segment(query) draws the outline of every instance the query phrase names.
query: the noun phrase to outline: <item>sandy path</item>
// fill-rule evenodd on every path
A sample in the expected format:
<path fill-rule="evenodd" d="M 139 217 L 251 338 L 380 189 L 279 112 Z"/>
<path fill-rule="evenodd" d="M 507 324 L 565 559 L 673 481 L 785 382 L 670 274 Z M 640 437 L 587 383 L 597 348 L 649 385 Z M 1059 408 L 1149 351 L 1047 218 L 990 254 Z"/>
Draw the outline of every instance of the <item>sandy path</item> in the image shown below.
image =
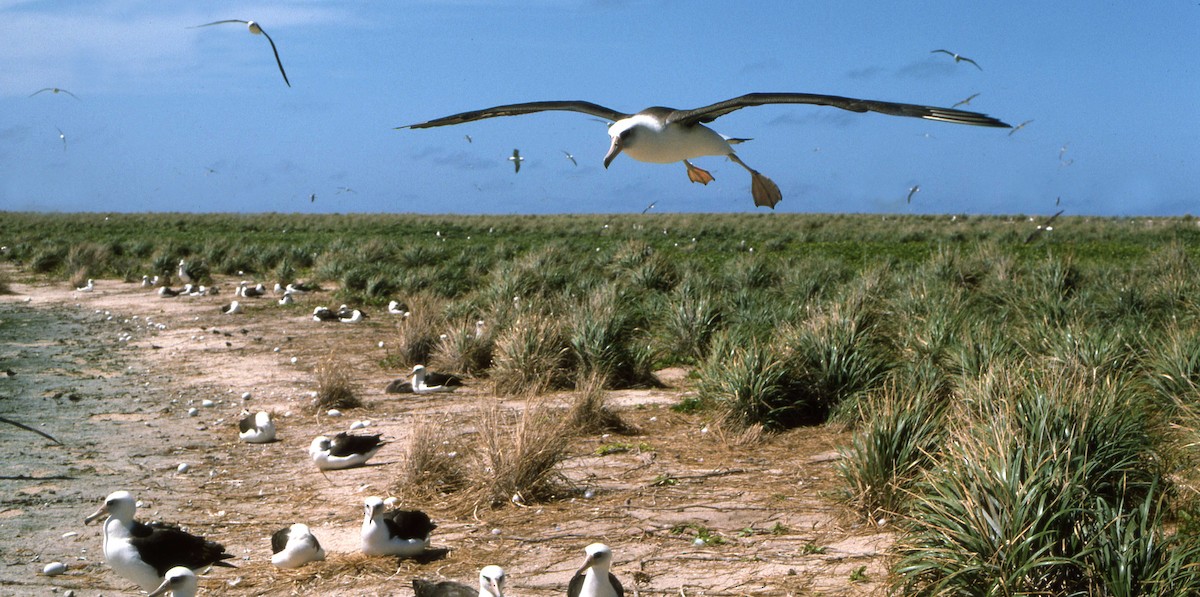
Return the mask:
<path fill-rule="evenodd" d="M 889 532 L 848 522 L 835 500 L 834 450 L 845 438 L 822 429 L 800 429 L 746 448 L 736 448 L 718 433 L 704 433 L 705 417 L 669 411 L 685 390 L 612 392 L 607 400 L 642 434 L 618 440 L 645 446 L 624 454 L 597 456 L 594 451 L 615 438 L 580 437 L 562 468 L 575 485 L 594 489 L 595 498 L 574 497 L 526 508 L 509 507 L 450 517 L 436 505 L 406 504 L 428 510 L 439 525 L 433 544 L 453 549 L 446 558 L 427 563 L 361 556 L 356 553 L 363 497 L 388 494 L 395 484 L 409 428 L 418 417 L 436 415 L 467 428 L 470 413 L 490 398 L 483 383 L 433 398 L 383 395 L 382 387 L 397 374 L 379 366 L 397 323 L 380 313 L 358 326 L 310 322 L 311 307 L 330 299 L 309 294 L 287 309 L 270 299 L 250 300 L 245 316 L 224 316 L 217 309 L 229 296 L 162 299 L 135 284 L 100 280 L 94 293 L 77 293 L 64 286 L 12 284 L 16 294 L 0 297 L 12 323 L 54 313 L 47 321 L 78 321 L 23 329 L 24 344 L 0 347 L 0 365 L 22 370 L 0 384 L 0 414 L 47 426 L 66 445 L 58 446 L 7 426 L 0 430 L 0 447 L 8 455 L 0 483 L 6 497 L 0 507 L 0 594 L 47 594 L 55 588 L 83 595 L 137 594 L 99 560 L 100 531 L 81 522 L 111 490 L 128 489 L 146 503 L 138 518 L 170 520 L 223 543 L 237 557 L 238 570 L 216 570 L 201 579 L 201 594 L 244 595 L 411 595 L 409 580 L 414 576 L 472 581 L 481 562 L 502 564 L 508 572 L 510 595 L 561 595 L 588 542 L 603 541 L 615 550 L 615 571 L 631 594 L 742 595 L 863 594 L 881 591 Z M 305 450 L 317 433 L 344 429 L 359 418 L 396 440 L 367 467 L 320 476 Z M 353 372 L 366 407 L 337 420 L 304 414 L 317 362 L 332 349 L 339 352 Z M 329 560 L 294 572 L 270 567 L 269 533 L 293 522 L 309 523 L 329 553 Z M 243 406 L 279 413 L 281 441 L 266 446 L 237 443 L 235 422 Z M 46 561 L 67 562 L 68 573 L 51 579 L 37 574 Z M 719 539 L 706 545 L 692 543 L 701 527 Z M 850 581 L 852 573 L 865 566 L 866 580 Z M 183 461 L 192 467 L 185 475 L 175 470 Z"/>

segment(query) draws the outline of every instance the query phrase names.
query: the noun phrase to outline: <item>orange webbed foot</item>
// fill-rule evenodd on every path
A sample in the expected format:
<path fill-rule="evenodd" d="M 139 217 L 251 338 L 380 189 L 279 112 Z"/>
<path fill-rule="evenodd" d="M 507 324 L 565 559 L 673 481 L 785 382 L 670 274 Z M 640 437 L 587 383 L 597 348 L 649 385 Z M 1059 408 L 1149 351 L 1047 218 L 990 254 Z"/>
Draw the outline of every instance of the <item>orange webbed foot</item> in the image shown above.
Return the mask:
<path fill-rule="evenodd" d="M 778 186 L 770 179 L 762 175 L 756 171 L 752 171 L 752 195 L 756 206 L 766 206 L 773 209 L 776 204 L 782 199 L 782 194 Z"/>
<path fill-rule="evenodd" d="M 696 167 L 688 161 L 684 159 L 684 163 L 687 169 L 689 180 L 694 183 L 700 183 L 706 185 L 716 179 L 707 171 Z"/>

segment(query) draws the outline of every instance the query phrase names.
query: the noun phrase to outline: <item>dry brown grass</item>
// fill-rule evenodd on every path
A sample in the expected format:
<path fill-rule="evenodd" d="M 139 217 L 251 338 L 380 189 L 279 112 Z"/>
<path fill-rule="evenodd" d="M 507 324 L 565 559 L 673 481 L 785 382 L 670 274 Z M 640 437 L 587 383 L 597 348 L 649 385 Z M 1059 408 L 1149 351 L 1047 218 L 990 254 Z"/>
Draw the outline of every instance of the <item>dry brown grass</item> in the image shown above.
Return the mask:
<path fill-rule="evenodd" d="M 571 402 L 567 416 L 568 425 L 577 434 L 585 435 L 609 432 L 625 435 L 630 435 L 638 433 L 637 429 L 623 420 L 620 415 L 606 406 L 605 379 L 603 375 L 595 375 L 585 382 L 581 391 L 576 394 Z"/>
<path fill-rule="evenodd" d="M 485 506 L 494 507 L 510 502 L 519 505 L 550 499 L 561 492 L 564 480 L 556 471 L 557 465 L 568 456 L 570 438 L 567 427 L 561 414 L 544 406 L 528 403 L 520 414 L 504 409 L 497 401 L 481 409 L 477 416 L 478 444 L 475 456 L 478 461 L 470 488 L 463 496 L 472 508 Z"/>
<path fill-rule="evenodd" d="M 535 395 L 557 387 L 567 387 L 567 373 L 565 365 L 565 358 L 569 350 L 564 339 L 561 320 L 550 315 L 536 313 L 521 316 L 498 336 L 495 343 L 494 362 L 490 374 L 493 384 L 494 393 L 498 395 Z"/>
<path fill-rule="evenodd" d="M 397 353 L 398 361 L 397 365 L 403 369 L 419 364 L 427 364 L 435 350 L 441 335 L 447 327 L 443 313 L 444 301 L 425 295 L 419 294 L 411 297 L 407 302 L 411 314 L 397 325 L 397 341 L 393 343 Z"/>
<path fill-rule="evenodd" d="M 400 482 L 397 489 L 413 500 L 425 501 L 431 498 L 459 491 L 468 483 L 469 472 L 467 468 L 466 446 L 462 445 L 459 431 L 450 427 L 453 419 L 440 419 L 425 417 L 414 422 L 411 435 L 404 459 Z"/>
<path fill-rule="evenodd" d="M 315 412 L 322 412 L 329 409 L 339 409 L 360 408 L 364 405 L 356 392 L 346 363 L 331 354 L 323 358 L 316 367 L 317 394 L 312 403 L 312 407 Z"/>

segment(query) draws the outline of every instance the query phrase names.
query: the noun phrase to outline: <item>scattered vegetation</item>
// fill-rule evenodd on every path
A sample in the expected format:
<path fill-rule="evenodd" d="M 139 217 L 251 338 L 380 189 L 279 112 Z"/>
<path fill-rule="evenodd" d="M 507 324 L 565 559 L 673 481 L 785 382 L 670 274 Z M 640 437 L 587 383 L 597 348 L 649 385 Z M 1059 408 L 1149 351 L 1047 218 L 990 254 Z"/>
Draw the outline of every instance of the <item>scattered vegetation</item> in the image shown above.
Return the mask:
<path fill-rule="evenodd" d="M 359 408 L 363 406 L 362 402 L 356 393 L 349 369 L 342 360 L 333 355 L 329 355 L 320 360 L 316 368 L 316 378 L 317 386 L 316 395 L 313 400 L 312 407 L 315 412 L 324 412 L 330 409 L 342 409 Z"/>

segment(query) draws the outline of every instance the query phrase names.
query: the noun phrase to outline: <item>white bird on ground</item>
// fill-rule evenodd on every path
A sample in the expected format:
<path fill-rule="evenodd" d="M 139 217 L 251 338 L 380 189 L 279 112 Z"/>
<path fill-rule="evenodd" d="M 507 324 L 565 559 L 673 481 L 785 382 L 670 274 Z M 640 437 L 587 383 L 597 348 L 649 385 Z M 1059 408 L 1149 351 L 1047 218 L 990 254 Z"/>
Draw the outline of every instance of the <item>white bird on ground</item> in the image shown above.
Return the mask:
<path fill-rule="evenodd" d="M 415 510 L 394 510 L 388 511 L 382 498 L 371 496 L 364 501 L 365 516 L 361 532 L 361 549 L 364 554 L 372 556 L 386 555 L 407 556 L 418 555 L 428 548 L 430 535 L 436 526 L 425 513 Z"/>
<path fill-rule="evenodd" d="M 80 292 L 94 292 L 94 282 L 92 279 L 88 279 L 86 284 L 82 287 L 77 287 L 76 290 Z"/>
<path fill-rule="evenodd" d="M 225 314 L 238 314 L 243 313 L 243 309 L 241 305 L 238 301 L 235 300 L 230 303 L 221 307 L 221 312 Z"/>
<path fill-rule="evenodd" d="M 121 576 L 148 591 L 157 590 L 167 572 L 178 565 L 191 569 L 199 569 L 211 566 L 233 566 L 223 561 L 234 557 L 222 545 L 185 532 L 173 525 L 162 523 L 143 524 L 134 520 L 137 506 L 135 498 L 127 491 L 118 491 L 108 495 L 101 508 L 83 520 L 87 524 L 105 515 L 109 516 L 104 523 L 103 554 L 108 565 Z"/>
<path fill-rule="evenodd" d="M 164 580 L 155 590 L 151 591 L 147 597 L 161 597 L 169 594 L 173 597 L 194 597 L 198 589 L 198 582 L 194 573 L 186 567 L 178 566 L 169 570 L 164 576 Z"/>
<path fill-rule="evenodd" d="M 183 258 L 179 262 L 177 272 L 178 276 L 181 281 L 186 283 L 194 281 L 188 270 L 186 262 Z"/>
<path fill-rule="evenodd" d="M 306 524 L 297 523 L 273 533 L 271 539 L 273 554 L 271 560 L 273 565 L 282 568 L 298 568 L 310 562 L 325 560 L 326 555 L 318 540 Z"/>
<path fill-rule="evenodd" d="M 624 593 L 621 583 L 610 571 L 612 560 L 612 552 L 607 546 L 601 543 L 593 543 L 585 548 L 586 558 L 584 563 L 571 579 L 568 586 L 568 597 L 623 597 Z"/>
<path fill-rule="evenodd" d="M 295 303 L 293 296 L 290 292 L 285 292 L 282 297 L 278 302 L 279 305 L 289 305 Z"/>
<path fill-rule="evenodd" d="M 142 278 L 141 286 L 144 287 L 148 287 L 152 286 L 152 284 L 148 275 L 143 275 Z"/>
<path fill-rule="evenodd" d="M 243 417 L 239 420 L 239 440 L 249 443 L 269 443 L 276 440 L 276 426 L 269 412 L 263 411 L 252 414 L 247 410 L 242 410 Z"/>
<path fill-rule="evenodd" d="M 413 368 L 411 385 L 413 393 L 422 394 L 430 393 L 453 392 L 458 387 L 463 385 L 462 379 L 455 375 L 429 372 L 424 365 L 417 364 Z"/>
<path fill-rule="evenodd" d="M 874 112 L 954 123 L 993 127 L 1009 127 L 1005 123 L 982 114 L 946 108 L 804 93 L 752 93 L 691 110 L 651 107 L 634 114 L 624 113 L 586 101 L 545 101 L 506 105 L 460 113 L 425 122 L 397 127 L 414 129 L 453 125 L 495 117 L 521 115 L 545 111 L 571 111 L 592 115 L 612 122 L 608 130 L 612 142 L 603 162 L 606 168 L 622 152 L 639 161 L 654 163 L 684 162 L 690 181 L 706 184 L 714 179 L 711 174 L 691 164 L 688 160 L 704 156 L 725 156 L 751 173 L 751 187 L 756 206 L 773 207 L 783 196 L 774 182 L 747 166 L 734 152 L 731 145 L 746 140 L 726 138 L 704 125 L 741 108 L 773 104 L 811 104 L 829 106 L 856 112 Z"/>
<path fill-rule="evenodd" d="M 366 435 L 352 435 L 341 431 L 332 438 L 322 435 L 314 439 L 310 445 L 309 452 L 319 470 L 339 470 L 363 465 L 378 452 L 380 448 L 389 442 L 382 440 L 382 434 Z"/>
<path fill-rule="evenodd" d="M 414 578 L 412 582 L 415 597 L 504 597 L 503 590 L 505 583 L 505 575 L 503 570 L 500 566 L 491 565 L 483 567 L 480 572 L 478 588 L 452 581 L 435 582 Z"/>

